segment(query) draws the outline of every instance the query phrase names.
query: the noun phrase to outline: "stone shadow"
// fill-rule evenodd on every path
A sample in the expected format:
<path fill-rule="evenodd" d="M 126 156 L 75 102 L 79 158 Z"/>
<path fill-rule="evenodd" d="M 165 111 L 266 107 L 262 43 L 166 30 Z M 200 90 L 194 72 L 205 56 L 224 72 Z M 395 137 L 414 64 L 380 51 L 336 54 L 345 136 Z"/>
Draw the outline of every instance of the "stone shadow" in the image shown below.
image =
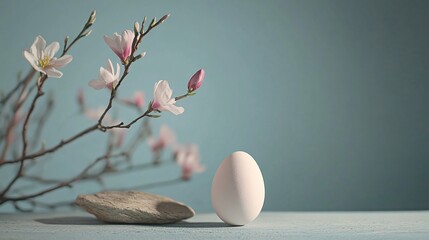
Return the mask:
<path fill-rule="evenodd" d="M 71 217 L 64 217 L 44 218 L 34 219 L 34 221 L 45 224 L 58 225 L 102 225 L 107 224 L 101 221 L 100 221 L 93 217 L 85 217 L 73 216 Z"/>

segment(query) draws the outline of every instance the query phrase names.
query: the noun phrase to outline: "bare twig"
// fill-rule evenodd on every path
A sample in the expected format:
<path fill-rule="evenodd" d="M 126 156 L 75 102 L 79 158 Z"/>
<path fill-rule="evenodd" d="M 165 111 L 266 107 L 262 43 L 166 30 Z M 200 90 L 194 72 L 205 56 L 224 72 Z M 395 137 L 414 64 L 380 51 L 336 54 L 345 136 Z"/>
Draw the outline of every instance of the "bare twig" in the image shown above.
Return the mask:
<path fill-rule="evenodd" d="M 63 182 L 60 183 L 54 186 L 33 194 L 25 195 L 17 197 L 4 197 L 0 200 L 0 204 L 1 204 L 8 201 L 20 201 L 36 197 L 41 196 L 52 191 L 65 187 L 71 187 L 71 184 L 79 180 L 94 166 L 99 162 L 107 157 L 108 156 L 103 156 L 96 159 L 83 170 L 80 174 L 73 178 L 67 181 Z"/>
<path fill-rule="evenodd" d="M 35 129 L 34 137 L 32 140 L 31 147 L 34 148 L 35 148 L 37 144 L 38 144 L 41 137 L 41 134 L 43 130 L 46 123 L 47 119 L 50 115 L 53 109 L 54 103 L 54 101 L 51 94 L 48 95 L 50 95 L 46 104 L 46 107 L 39 115 L 36 128 Z"/>
<path fill-rule="evenodd" d="M 52 147 L 33 154 L 26 155 L 14 160 L 11 160 L 0 163 L 0 165 L 11 164 L 17 163 L 23 161 L 25 161 L 39 157 L 49 153 L 52 153 L 64 146 L 85 135 L 98 129 L 98 125 L 96 124 L 85 129 L 71 137 L 65 140 L 61 140 L 59 143 Z"/>
<path fill-rule="evenodd" d="M 40 82 L 37 93 L 32 102 L 23 124 L 22 135 L 23 148 L 22 151 L 22 156 L 26 156 L 27 152 L 27 130 L 29 121 L 32 114 L 36 105 L 37 100 L 44 94 L 42 90 L 44 84 L 46 79 L 47 79 L 47 75 L 42 75 L 44 76 L 40 76 L 40 80 L 37 82 Z M 2 192 L 0 195 L 0 197 L 4 196 L 23 173 L 24 165 L 24 161 L 20 161 L 19 169 L 17 173 L 14 178 L 13 178 Z"/>
<path fill-rule="evenodd" d="M 6 139 L 3 150 L 0 156 L 0 163 L 4 162 L 7 151 L 11 142 L 10 141 L 10 136 L 12 133 L 14 129 L 17 124 L 17 118 L 19 110 L 24 103 L 27 98 L 27 88 L 29 84 L 29 83 L 32 78 L 29 77 L 24 79 L 25 80 L 22 84 L 22 89 L 15 103 L 13 110 L 12 118 L 10 120 L 9 124 L 6 129 L 5 137 Z"/>
<path fill-rule="evenodd" d="M 68 37 L 65 38 L 63 51 L 61 55 L 62 56 L 64 56 L 77 41 L 82 38 L 89 35 L 92 31 L 92 30 L 87 31 L 93 24 L 95 21 L 96 10 L 92 11 L 89 18 L 82 29 L 72 42 L 68 45 L 67 46 L 68 41 Z"/>
<path fill-rule="evenodd" d="M 33 78 L 36 72 L 32 67 L 28 73 L 25 78 L 18 82 L 16 86 L 7 94 L 6 95 L 3 99 L 0 100 L 0 105 L 4 106 L 13 95 L 14 93 L 18 91 L 21 86 L 26 82 L 27 82 Z"/>

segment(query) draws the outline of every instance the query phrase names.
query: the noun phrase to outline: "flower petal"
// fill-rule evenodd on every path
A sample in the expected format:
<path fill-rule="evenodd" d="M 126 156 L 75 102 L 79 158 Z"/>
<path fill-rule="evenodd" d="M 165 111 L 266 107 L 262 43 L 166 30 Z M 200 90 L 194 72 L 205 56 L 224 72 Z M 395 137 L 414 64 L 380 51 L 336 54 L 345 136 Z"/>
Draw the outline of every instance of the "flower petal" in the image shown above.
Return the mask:
<path fill-rule="evenodd" d="M 47 57 L 46 56 L 50 59 L 52 59 L 57 51 L 59 50 L 59 46 L 60 47 L 58 42 L 53 42 L 47 46 L 43 51 L 43 57 Z"/>
<path fill-rule="evenodd" d="M 104 36 L 104 40 L 108 46 L 112 49 L 113 52 L 120 57 L 121 53 L 120 48 L 121 47 L 117 44 L 115 36 L 113 39 L 107 36 Z"/>
<path fill-rule="evenodd" d="M 106 70 L 113 74 L 114 72 L 113 65 L 110 59 L 108 59 L 107 67 Z"/>
<path fill-rule="evenodd" d="M 69 55 L 65 55 L 57 59 L 55 59 L 55 58 L 51 60 L 49 66 L 56 68 L 62 67 L 69 63 L 73 60 L 73 57 Z"/>
<path fill-rule="evenodd" d="M 114 77 L 117 81 L 119 78 L 120 71 L 120 67 L 119 63 L 117 63 L 116 68 L 116 72 Z"/>
<path fill-rule="evenodd" d="M 122 40 L 121 44 L 122 52 L 122 58 L 124 58 L 124 60 L 130 56 L 131 52 L 132 43 L 134 39 L 135 36 L 133 31 L 127 30 L 125 30 L 122 34 Z"/>
<path fill-rule="evenodd" d="M 160 80 L 155 86 L 154 95 L 154 100 L 162 105 L 167 104 L 170 99 L 172 95 L 172 91 L 169 85 L 168 81 L 164 80 Z"/>
<path fill-rule="evenodd" d="M 106 87 L 106 83 L 104 81 L 100 80 L 92 80 L 89 82 L 89 86 L 90 86 L 95 89 L 100 90 L 98 89 L 102 89 Z"/>
<path fill-rule="evenodd" d="M 46 44 L 46 42 L 43 37 L 39 35 L 40 36 L 37 36 L 30 49 L 30 51 L 35 57 L 39 59 L 42 58 L 43 49 L 45 48 Z"/>
<path fill-rule="evenodd" d="M 107 83 L 111 83 L 115 81 L 114 76 L 107 70 L 101 67 L 100 70 L 100 80 L 103 80 L 107 85 Z"/>
<path fill-rule="evenodd" d="M 46 73 L 48 77 L 57 78 L 61 78 L 62 76 L 64 74 L 53 67 L 47 67 L 43 69 Z"/>
<path fill-rule="evenodd" d="M 161 111 L 169 111 L 175 115 L 178 115 L 183 113 L 184 112 L 184 108 L 183 107 L 179 107 L 172 104 L 165 104 L 167 105 L 163 105 L 159 108 L 157 108 Z"/>
<path fill-rule="evenodd" d="M 41 72 L 42 70 L 38 65 L 38 61 L 36 57 L 34 55 L 27 51 L 24 51 L 23 54 L 26 59 L 32 66 L 35 70 Z"/>

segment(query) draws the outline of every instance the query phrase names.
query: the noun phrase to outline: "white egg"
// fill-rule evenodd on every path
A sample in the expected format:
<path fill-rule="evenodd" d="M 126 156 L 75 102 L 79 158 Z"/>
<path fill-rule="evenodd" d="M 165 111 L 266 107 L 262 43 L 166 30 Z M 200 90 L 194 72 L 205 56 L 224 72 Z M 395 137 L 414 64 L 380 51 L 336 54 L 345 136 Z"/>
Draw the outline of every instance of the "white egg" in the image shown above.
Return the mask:
<path fill-rule="evenodd" d="M 263 206 L 265 195 L 265 190 L 263 177 L 259 168 L 255 160 L 247 152 L 238 151 L 233 153 L 224 160 L 219 167 L 213 179 L 211 192 L 212 204 L 218 216 L 226 223 L 233 225 L 244 225 L 254 220 L 259 214 Z"/>

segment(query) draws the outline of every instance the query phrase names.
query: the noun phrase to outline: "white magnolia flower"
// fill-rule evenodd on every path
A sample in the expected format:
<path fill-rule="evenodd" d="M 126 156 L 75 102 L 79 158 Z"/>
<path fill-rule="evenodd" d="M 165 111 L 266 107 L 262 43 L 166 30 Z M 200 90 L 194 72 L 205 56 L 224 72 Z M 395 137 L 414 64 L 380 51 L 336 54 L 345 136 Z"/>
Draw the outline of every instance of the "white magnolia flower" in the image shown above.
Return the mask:
<path fill-rule="evenodd" d="M 154 91 L 154 98 L 152 104 L 152 109 L 162 111 L 169 111 L 176 115 L 180 114 L 184 112 L 184 108 L 183 107 L 179 107 L 174 105 L 176 101 L 174 97 L 172 99 L 172 91 L 167 80 L 161 80 L 156 83 L 155 82 Z"/>
<path fill-rule="evenodd" d="M 108 61 L 107 68 L 100 67 L 99 74 L 99 79 L 97 80 L 91 80 L 89 83 L 90 86 L 98 90 L 98 89 L 107 88 L 111 89 L 117 85 L 119 77 L 120 70 L 120 66 L 117 62 L 116 69 L 116 73 L 114 70 L 113 65 L 110 59 L 108 59 Z"/>
<path fill-rule="evenodd" d="M 46 47 L 46 42 L 43 37 L 38 35 L 29 50 L 26 50 L 22 53 L 27 60 L 33 67 L 37 71 L 47 75 L 49 77 L 59 78 L 64 74 L 56 69 L 62 67 L 72 61 L 72 56 L 68 55 L 65 55 L 59 58 L 54 57 L 55 53 L 59 50 L 59 42 L 53 42 Z"/>

